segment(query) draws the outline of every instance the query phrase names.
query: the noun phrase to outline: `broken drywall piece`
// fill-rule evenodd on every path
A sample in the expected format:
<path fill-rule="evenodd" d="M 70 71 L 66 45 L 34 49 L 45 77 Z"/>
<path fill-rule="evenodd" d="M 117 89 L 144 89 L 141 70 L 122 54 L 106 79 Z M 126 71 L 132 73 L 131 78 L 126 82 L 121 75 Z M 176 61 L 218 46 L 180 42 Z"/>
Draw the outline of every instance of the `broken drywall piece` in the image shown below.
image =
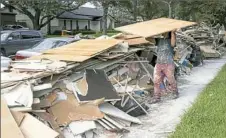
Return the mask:
<path fill-rule="evenodd" d="M 53 91 L 55 92 L 50 93 L 46 98 L 52 105 L 53 103 L 57 98 L 58 94 L 57 96 L 57 92 Z"/>
<path fill-rule="evenodd" d="M 75 138 L 72 132 L 71 133 L 71 129 L 70 131 L 68 127 L 67 127 L 63 129 L 63 134 L 65 138 Z"/>
<path fill-rule="evenodd" d="M 110 116 L 111 118 L 119 123 L 123 126 L 126 127 L 130 127 L 131 126 L 131 122 L 129 121 L 124 120 L 116 117 Z"/>
<path fill-rule="evenodd" d="M 88 94 L 85 96 L 80 95 L 76 93 L 75 94 L 77 98 L 80 102 L 85 102 L 94 100 L 98 99 L 105 98 L 105 101 L 111 101 L 120 100 L 120 98 L 117 94 L 116 91 L 111 83 L 107 77 L 106 72 L 105 74 L 104 70 L 96 69 L 86 69 L 86 78 L 88 85 Z"/>
<path fill-rule="evenodd" d="M 70 129 L 74 135 L 76 135 L 81 134 L 85 132 L 96 128 L 96 125 L 94 121 L 74 121 L 70 123 L 69 126 Z"/>
<path fill-rule="evenodd" d="M 34 98 L 38 98 L 42 96 L 47 95 L 47 94 L 52 92 L 52 89 L 47 89 L 43 90 L 37 91 L 33 93 L 34 97 Z"/>
<path fill-rule="evenodd" d="M 61 126 L 65 126 L 69 124 L 70 122 L 78 120 L 92 120 L 99 119 L 104 117 L 104 114 L 100 112 L 98 106 L 90 103 L 84 104 L 79 105 L 75 98 L 76 97 L 72 94 L 67 94 L 67 100 L 60 101 L 56 103 L 52 106 L 50 108 L 50 113 L 52 113 L 57 119 L 57 123 Z"/>
<path fill-rule="evenodd" d="M 32 109 L 34 109 L 38 110 L 43 108 L 47 108 L 51 106 L 51 103 L 46 99 L 44 99 L 39 102 L 41 103 L 34 104 L 32 105 Z"/>
<path fill-rule="evenodd" d="M 44 113 L 40 113 L 34 112 L 36 113 L 32 113 L 35 115 L 48 122 L 52 129 L 53 129 L 57 132 L 59 133 L 59 138 L 65 138 L 63 136 L 63 132 L 61 130 L 59 126 L 55 120 L 56 120 L 56 118 L 50 114 L 45 112 Z"/>
<path fill-rule="evenodd" d="M 22 132 L 26 138 L 54 138 L 58 136 L 59 134 L 41 122 L 34 117 L 27 113 L 26 113 L 24 118 L 20 126 L 20 128 Z"/>
<path fill-rule="evenodd" d="M 24 138 L 24 137 L 16 122 L 13 117 L 8 107 L 7 106 L 5 99 L 2 96 L 1 98 L 1 138 Z"/>
<path fill-rule="evenodd" d="M 2 96 L 5 98 L 8 105 L 9 106 L 22 106 L 22 105 L 27 107 L 31 107 L 31 106 L 33 102 L 33 93 L 31 89 L 31 86 L 29 82 L 22 82 L 24 83 L 20 83 L 17 87 L 12 88 L 10 92 L 6 93 L 5 92 Z"/>
<path fill-rule="evenodd" d="M 43 90 L 50 89 L 52 88 L 52 84 L 50 83 L 45 83 L 47 84 L 36 85 L 38 86 L 33 86 L 33 91 L 39 91 Z"/>
<path fill-rule="evenodd" d="M 140 124 L 142 124 L 142 122 L 137 118 L 131 116 L 122 111 L 114 106 L 108 103 L 104 103 L 104 104 L 99 105 L 100 110 L 104 113 L 108 115 L 112 116 L 125 120 L 135 123 Z"/>
<path fill-rule="evenodd" d="M 88 92 L 88 85 L 86 80 L 86 76 L 83 77 L 83 78 L 77 81 L 76 82 L 75 84 L 78 90 L 77 92 L 81 95 L 84 96 L 86 96 Z"/>
<path fill-rule="evenodd" d="M 40 103 L 40 99 L 38 98 L 33 98 L 33 104 L 37 104 Z"/>
<path fill-rule="evenodd" d="M 20 126 L 20 125 L 23 120 L 25 116 L 25 114 L 24 113 L 11 110 L 11 113 L 15 120 L 18 126 Z"/>
<path fill-rule="evenodd" d="M 86 131 L 85 134 L 85 138 L 94 138 L 94 134 L 92 130 L 88 130 L 90 131 Z"/>
<path fill-rule="evenodd" d="M 67 99 L 67 95 L 63 92 L 57 92 L 57 96 L 56 101 L 68 100 Z"/>

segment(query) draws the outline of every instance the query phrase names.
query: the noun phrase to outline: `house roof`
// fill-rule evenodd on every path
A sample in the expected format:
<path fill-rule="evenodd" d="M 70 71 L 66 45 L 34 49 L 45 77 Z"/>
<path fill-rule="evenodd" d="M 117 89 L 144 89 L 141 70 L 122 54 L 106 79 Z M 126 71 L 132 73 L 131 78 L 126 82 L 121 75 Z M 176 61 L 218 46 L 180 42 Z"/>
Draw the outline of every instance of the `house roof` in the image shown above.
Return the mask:
<path fill-rule="evenodd" d="M 79 19 L 88 20 L 92 20 L 92 17 L 81 15 L 77 15 L 72 12 L 65 12 L 58 17 L 58 18 L 65 19 Z"/>
<path fill-rule="evenodd" d="M 98 17 L 98 16 L 101 17 L 103 16 L 103 11 L 99 9 L 95 8 L 84 7 L 80 7 L 79 9 L 72 11 L 72 12 L 76 14 L 81 15 L 93 16 Z"/>
<path fill-rule="evenodd" d="M 81 7 L 80 8 L 72 11 L 69 11 L 65 12 L 58 17 L 58 18 L 65 19 L 76 19 L 91 20 L 97 20 L 103 16 L 103 11 L 99 9 L 95 8 Z"/>

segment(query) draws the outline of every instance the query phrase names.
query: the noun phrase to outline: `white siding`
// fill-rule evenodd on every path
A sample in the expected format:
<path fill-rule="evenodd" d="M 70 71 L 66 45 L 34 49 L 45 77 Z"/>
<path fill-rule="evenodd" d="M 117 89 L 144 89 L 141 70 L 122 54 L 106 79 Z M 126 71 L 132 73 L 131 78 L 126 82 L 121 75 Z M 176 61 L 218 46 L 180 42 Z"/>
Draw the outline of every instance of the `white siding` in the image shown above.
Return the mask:
<path fill-rule="evenodd" d="M 90 29 L 94 31 L 100 31 L 100 21 L 90 21 Z"/>
<path fill-rule="evenodd" d="M 51 26 L 59 26 L 59 20 L 55 18 L 55 20 L 54 18 L 51 22 Z"/>
<path fill-rule="evenodd" d="M 71 29 L 70 24 L 70 20 L 66 20 L 66 29 L 69 30 Z"/>
<path fill-rule="evenodd" d="M 76 20 L 73 20 L 72 22 L 72 26 L 73 30 L 76 30 Z"/>
<path fill-rule="evenodd" d="M 88 29 L 88 21 L 86 20 L 79 20 L 78 23 L 80 31 L 81 30 L 85 29 L 85 27 L 86 25 Z"/>

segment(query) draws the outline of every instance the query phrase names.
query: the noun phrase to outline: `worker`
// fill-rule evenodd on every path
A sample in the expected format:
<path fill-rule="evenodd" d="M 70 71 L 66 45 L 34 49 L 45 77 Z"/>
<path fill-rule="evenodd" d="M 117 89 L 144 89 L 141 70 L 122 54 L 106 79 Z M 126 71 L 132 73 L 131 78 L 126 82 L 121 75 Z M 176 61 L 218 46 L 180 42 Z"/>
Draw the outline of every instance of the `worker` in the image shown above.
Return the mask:
<path fill-rule="evenodd" d="M 178 93 L 177 84 L 174 76 L 175 68 L 173 57 L 173 48 L 176 44 L 176 34 L 175 36 L 176 29 L 168 33 L 164 33 L 162 37 L 161 38 L 157 38 L 155 39 L 157 48 L 157 60 L 154 71 L 154 99 L 153 103 L 156 103 L 161 101 L 161 96 L 162 90 L 160 87 L 160 86 L 163 81 L 163 80 L 165 76 L 169 84 L 168 86 L 167 92 L 170 92 L 173 99 L 177 98 L 178 97 Z"/>

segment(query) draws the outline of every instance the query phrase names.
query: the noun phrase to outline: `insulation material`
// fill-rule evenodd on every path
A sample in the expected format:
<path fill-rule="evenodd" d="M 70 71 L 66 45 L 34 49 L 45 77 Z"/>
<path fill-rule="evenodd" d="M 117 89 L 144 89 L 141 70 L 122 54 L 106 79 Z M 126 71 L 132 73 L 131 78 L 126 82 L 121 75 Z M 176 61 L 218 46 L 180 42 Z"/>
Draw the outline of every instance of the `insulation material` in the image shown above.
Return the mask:
<path fill-rule="evenodd" d="M 8 108 L 6 103 L 4 99 L 2 97 L 1 100 L 1 138 L 24 138 L 24 137 L 16 122 L 13 117 L 11 113 L 10 112 L 9 108 Z"/>
<path fill-rule="evenodd" d="M 164 33 L 169 32 L 177 28 L 182 28 L 194 25 L 196 24 L 195 22 L 191 22 L 179 20 L 166 18 L 158 18 L 160 19 L 155 19 L 147 21 L 137 23 L 124 26 L 116 28 L 114 29 L 116 30 L 124 32 L 141 36 L 146 38 L 149 37 L 150 37 Z"/>
<path fill-rule="evenodd" d="M 106 101 L 111 101 L 120 100 L 120 98 L 117 94 L 116 91 L 111 83 L 107 77 L 107 76 L 103 70 L 95 69 L 86 69 L 86 77 L 88 85 L 88 93 L 86 96 L 82 96 L 78 94 L 77 95 L 78 100 L 81 101 L 91 101 L 97 99 L 105 98 Z"/>

